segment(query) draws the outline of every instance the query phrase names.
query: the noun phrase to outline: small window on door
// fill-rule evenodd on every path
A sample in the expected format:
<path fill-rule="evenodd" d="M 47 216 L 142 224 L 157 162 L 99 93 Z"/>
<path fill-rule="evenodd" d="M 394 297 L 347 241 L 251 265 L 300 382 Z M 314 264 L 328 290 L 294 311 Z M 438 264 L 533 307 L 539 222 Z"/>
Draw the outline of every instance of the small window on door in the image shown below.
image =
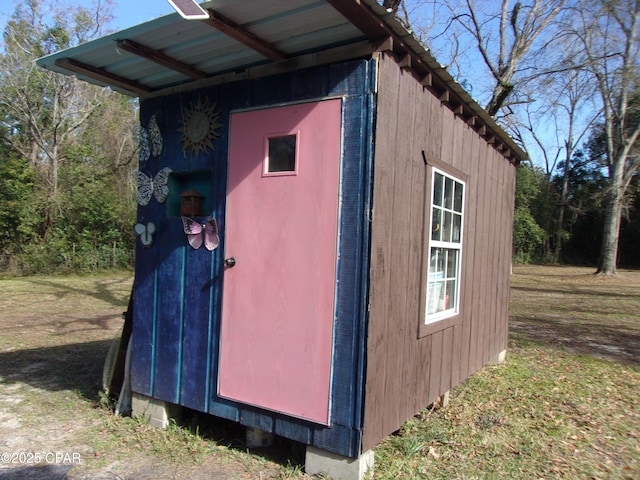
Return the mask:
<path fill-rule="evenodd" d="M 282 175 L 295 175 L 297 172 L 297 148 L 298 134 L 289 134 L 287 135 L 267 136 L 267 149 L 265 161 L 264 172 L 265 176 Z"/>

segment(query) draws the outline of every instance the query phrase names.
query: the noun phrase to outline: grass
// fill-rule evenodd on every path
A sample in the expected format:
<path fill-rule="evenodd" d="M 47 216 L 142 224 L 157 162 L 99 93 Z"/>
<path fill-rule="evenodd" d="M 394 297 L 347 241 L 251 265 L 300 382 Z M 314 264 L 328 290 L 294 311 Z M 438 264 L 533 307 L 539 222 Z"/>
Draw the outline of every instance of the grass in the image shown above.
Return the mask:
<path fill-rule="evenodd" d="M 529 344 L 521 346 L 513 345 L 506 364 L 486 368 L 455 389 L 449 407 L 435 411 L 426 411 L 403 426 L 401 432 L 385 440 L 377 451 L 376 478 L 484 478 L 585 478 L 640 478 L 640 405 L 638 401 L 640 374 L 637 369 L 609 361 L 563 353 L 546 347 Z"/>
<path fill-rule="evenodd" d="M 640 336 L 640 320 L 637 314 L 640 291 L 640 272 L 625 272 L 617 279 L 603 279 L 592 275 L 590 270 L 555 267 L 521 267 L 513 270 L 511 314 L 525 324 L 512 331 L 507 361 L 503 364 L 485 368 L 452 391 L 449 407 L 438 410 L 426 410 L 403 426 L 401 431 L 383 441 L 376 451 L 376 479 L 452 479 L 530 479 L 534 478 L 591 479 L 640 479 L 640 371 L 635 360 L 639 353 L 635 342 Z"/>
<path fill-rule="evenodd" d="M 515 267 L 512 279 L 510 344 L 506 363 L 484 369 L 453 390 L 447 408 L 425 410 L 376 447 L 375 479 L 630 479 L 640 478 L 640 321 L 637 311 L 640 304 L 640 272 L 622 272 L 618 278 L 604 279 L 591 275 L 591 270 L 562 267 Z M 102 362 L 112 338 L 119 332 L 131 285 L 130 274 L 92 277 L 34 277 L 0 280 L 0 312 L 12 312 L 3 319 L 0 335 L 0 425 L 12 449 L 68 450 L 81 452 L 84 464 L 71 470 L 70 480 L 94 472 L 112 472 L 129 478 L 147 464 L 157 478 L 196 478 L 194 471 L 209 478 L 303 479 L 300 447 L 282 442 L 278 446 L 281 456 L 275 460 L 264 452 L 251 452 L 244 448 L 242 431 L 230 424 L 217 424 L 210 418 L 187 425 L 172 424 L 166 431 L 154 429 L 139 419 L 112 416 L 108 399 L 99 396 Z"/>

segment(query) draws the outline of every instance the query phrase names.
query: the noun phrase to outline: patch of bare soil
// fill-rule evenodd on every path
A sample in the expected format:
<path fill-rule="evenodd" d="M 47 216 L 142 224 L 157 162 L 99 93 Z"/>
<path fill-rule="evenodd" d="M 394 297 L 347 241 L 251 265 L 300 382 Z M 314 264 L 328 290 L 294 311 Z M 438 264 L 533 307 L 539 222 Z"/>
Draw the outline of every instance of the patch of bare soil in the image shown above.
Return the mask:
<path fill-rule="evenodd" d="M 555 347 L 569 352 L 610 359 L 633 365 L 640 365 L 640 271 L 622 270 L 617 276 L 609 277 L 598 276 L 593 273 L 595 269 L 557 266 L 519 266 L 514 268 L 512 277 L 510 319 L 510 335 L 512 339 L 532 341 Z"/>

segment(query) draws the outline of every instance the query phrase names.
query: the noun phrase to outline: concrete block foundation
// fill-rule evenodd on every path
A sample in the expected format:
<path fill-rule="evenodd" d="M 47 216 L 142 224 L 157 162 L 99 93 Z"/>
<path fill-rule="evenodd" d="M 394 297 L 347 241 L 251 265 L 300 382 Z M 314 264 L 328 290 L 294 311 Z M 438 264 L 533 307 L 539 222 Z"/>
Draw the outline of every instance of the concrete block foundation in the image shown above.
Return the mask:
<path fill-rule="evenodd" d="M 357 458 L 352 458 L 346 457 L 319 449 L 308 445 L 306 449 L 305 468 L 305 472 L 309 475 L 315 475 L 326 474 L 333 480 L 365 480 L 372 476 L 374 465 L 374 453 L 371 449 L 363 453 Z"/>
<path fill-rule="evenodd" d="M 171 418 L 177 418 L 180 414 L 180 406 L 152 398 L 134 392 L 132 395 L 132 416 L 139 416 L 148 418 L 149 423 L 152 427 L 165 429 L 169 426 Z"/>

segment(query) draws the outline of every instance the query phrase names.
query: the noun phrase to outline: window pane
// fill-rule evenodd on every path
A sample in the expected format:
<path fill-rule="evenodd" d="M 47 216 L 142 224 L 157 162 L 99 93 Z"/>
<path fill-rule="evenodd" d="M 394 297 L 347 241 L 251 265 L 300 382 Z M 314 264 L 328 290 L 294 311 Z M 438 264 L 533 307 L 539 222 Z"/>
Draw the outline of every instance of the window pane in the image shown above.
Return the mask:
<path fill-rule="evenodd" d="M 427 314 L 437 313 L 439 311 L 440 301 L 444 294 L 445 268 L 446 254 L 444 249 L 440 248 L 432 248 L 430 252 L 430 266 L 427 291 Z"/>
<path fill-rule="evenodd" d="M 446 291 L 444 301 L 445 307 L 444 309 L 454 308 L 456 304 L 456 280 L 451 280 L 446 282 Z"/>
<path fill-rule="evenodd" d="M 452 217 L 452 213 L 445 210 L 444 214 L 444 218 L 442 224 L 443 224 L 442 241 L 449 242 L 451 241 L 452 223 L 453 222 Z"/>
<path fill-rule="evenodd" d="M 445 249 L 439 248 L 431 248 L 430 269 L 430 275 L 434 277 L 429 280 L 444 279 L 446 260 Z"/>
<path fill-rule="evenodd" d="M 269 173 L 280 172 L 295 172 L 296 148 L 296 135 L 288 135 L 284 136 L 269 138 L 268 143 L 269 152 L 267 172 Z"/>
<path fill-rule="evenodd" d="M 455 185 L 454 211 L 461 213 L 462 212 L 463 198 L 463 185 L 460 183 L 456 182 Z"/>
<path fill-rule="evenodd" d="M 445 285 L 444 281 L 438 281 L 436 282 L 429 282 L 428 290 L 427 309 L 427 314 L 433 314 L 443 310 L 442 306 L 444 305 Z"/>
<path fill-rule="evenodd" d="M 457 274 L 457 266 L 458 262 L 457 260 L 458 254 L 458 250 L 447 250 L 447 270 L 446 274 L 447 278 L 455 278 Z"/>
<path fill-rule="evenodd" d="M 442 221 L 441 216 L 442 211 L 438 208 L 432 208 L 432 232 L 431 236 L 432 240 L 440 241 L 442 229 L 441 226 Z"/>
<path fill-rule="evenodd" d="M 439 174 L 440 173 L 435 173 L 434 177 L 433 194 L 433 204 L 439 206 L 443 206 L 443 199 L 442 201 L 443 193 L 443 183 L 444 179 L 443 175 Z"/>
<path fill-rule="evenodd" d="M 445 180 L 444 203 L 444 207 L 448 209 L 453 209 L 454 184 L 453 180 L 447 177 Z"/>
<path fill-rule="evenodd" d="M 453 214 L 453 229 L 452 242 L 460 243 L 461 239 L 461 230 L 462 216 L 459 214 Z"/>

